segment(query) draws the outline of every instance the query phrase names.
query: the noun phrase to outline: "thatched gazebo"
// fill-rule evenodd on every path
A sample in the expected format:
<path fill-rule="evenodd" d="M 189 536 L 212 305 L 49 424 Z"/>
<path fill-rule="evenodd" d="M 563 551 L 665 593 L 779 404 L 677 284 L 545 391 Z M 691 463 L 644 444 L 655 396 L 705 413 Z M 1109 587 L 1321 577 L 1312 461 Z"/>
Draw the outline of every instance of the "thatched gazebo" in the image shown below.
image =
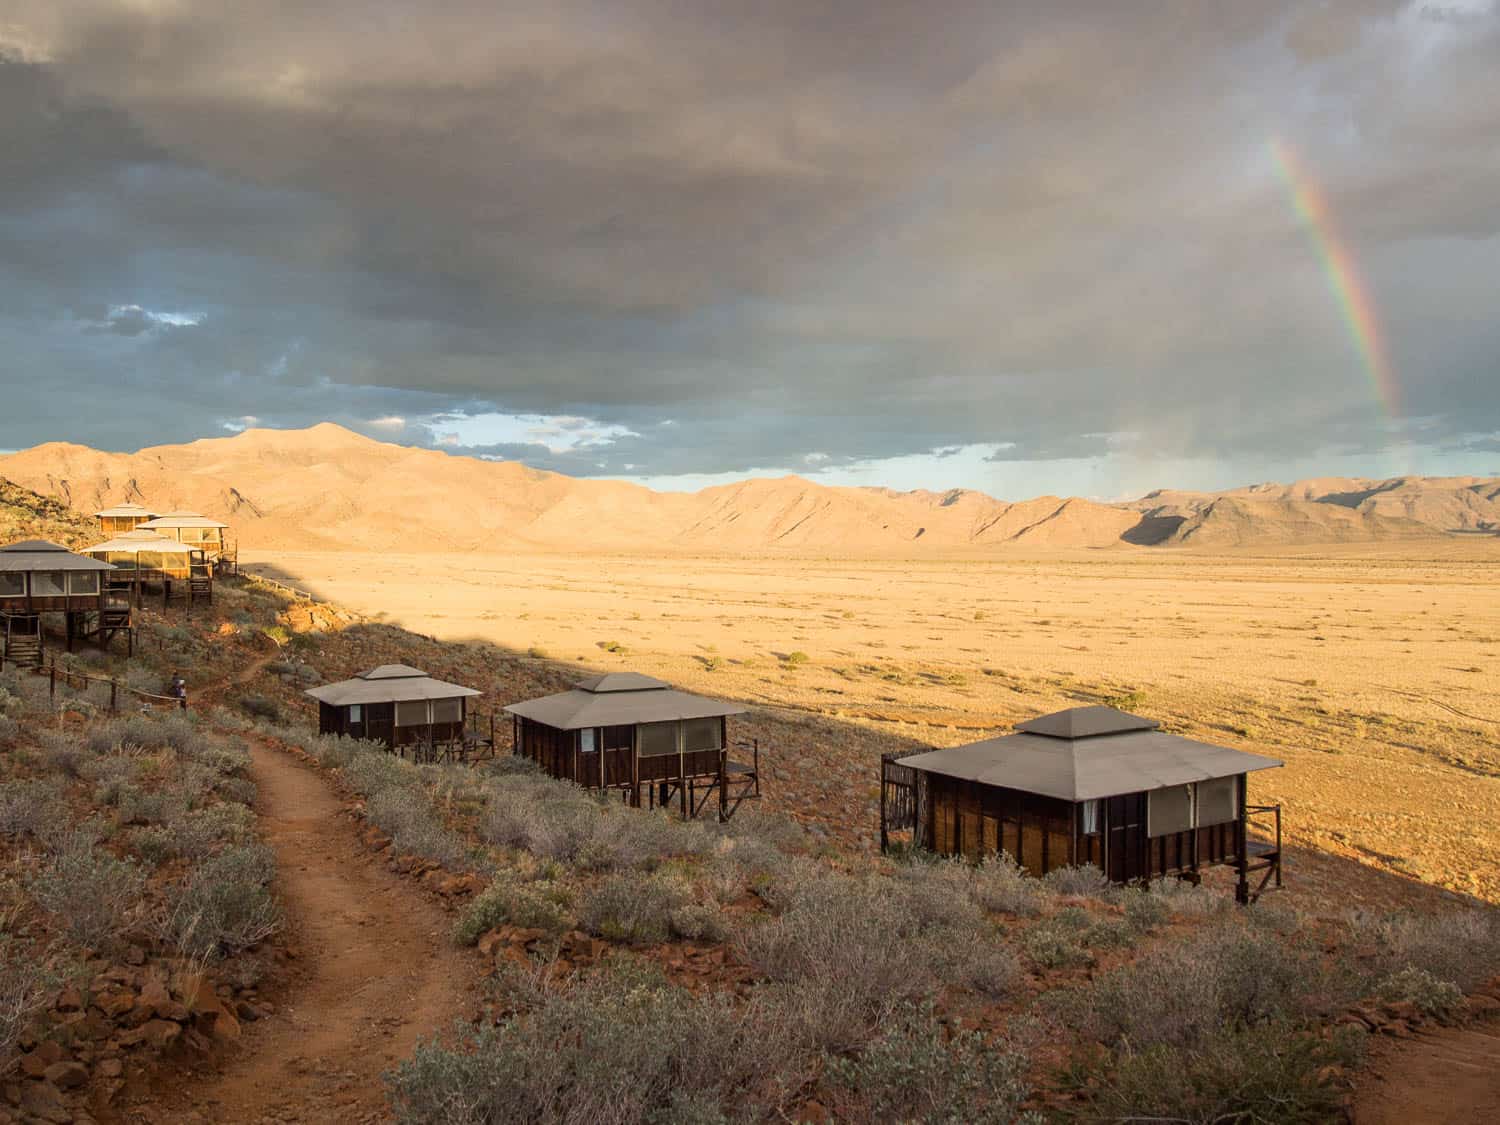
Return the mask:
<path fill-rule="evenodd" d="M 421 670 L 405 665 L 383 665 L 344 681 L 309 689 L 304 693 L 319 701 L 319 732 L 378 741 L 404 756 L 409 749 L 416 757 L 430 759 L 445 754 L 464 754 L 467 741 L 465 731 L 468 715 L 468 700 L 483 694 L 474 689 L 437 680 Z"/>
<path fill-rule="evenodd" d="M 514 752 L 537 762 L 549 774 L 593 789 L 621 791 L 633 806 L 641 807 L 643 790 L 648 806 L 667 806 L 676 798 L 684 817 L 696 816 L 715 794 L 721 819 L 730 817 L 743 799 L 759 797 L 758 745 L 751 765 L 729 761 L 727 718 L 744 713 L 745 707 L 676 690 L 663 681 L 636 673 L 612 673 L 580 681 L 571 690 L 505 707 L 514 717 Z"/>
<path fill-rule="evenodd" d="M 1103 706 L 1073 708 L 1019 723 L 1014 733 L 966 745 L 907 755 L 887 755 L 882 764 L 882 846 L 888 846 L 891 831 L 910 828 L 914 844 L 939 854 L 975 857 L 1004 851 L 1036 876 L 1064 866 L 1094 864 L 1116 883 L 1140 882 L 1168 874 L 1198 880 L 1204 867 L 1227 864 L 1238 870 L 1238 900 L 1252 902 L 1272 878 L 1281 886 L 1280 807 L 1248 805 L 1248 773 L 1283 765 L 1279 760 L 1163 732 L 1156 721 Z M 1274 823 L 1274 843 L 1250 840 L 1247 829 L 1252 816 L 1265 816 Z M 1265 872 L 1252 893 L 1249 874 Z"/>
<path fill-rule="evenodd" d="M 229 525 L 194 512 L 176 511 L 142 522 L 139 527 L 203 550 L 209 561 L 215 563 L 226 554 L 225 532 Z"/>
<path fill-rule="evenodd" d="M 107 563 L 113 568 L 105 577 L 106 586 L 127 589 L 138 599 L 141 588 L 146 584 L 160 585 L 164 601 L 177 592 L 184 594 L 192 604 L 201 596 L 212 602 L 212 567 L 203 549 L 140 527 L 86 548 L 82 553 Z"/>
<path fill-rule="evenodd" d="M 5 659 L 25 663 L 40 663 L 44 644 L 40 616 L 50 613 L 63 614 L 67 647 L 71 650 L 74 637 L 95 637 L 104 648 L 117 632 L 131 637 L 130 601 L 109 596 L 102 585 L 101 576 L 111 569 L 107 563 L 70 551 L 61 545 L 43 540 L 26 540 L 0 548 L 0 616 L 3 620 Z"/>
<path fill-rule="evenodd" d="M 100 533 L 106 537 L 133 531 L 144 522 L 156 518 L 161 514 L 136 503 L 130 502 L 107 508 L 95 513 L 100 522 Z"/>

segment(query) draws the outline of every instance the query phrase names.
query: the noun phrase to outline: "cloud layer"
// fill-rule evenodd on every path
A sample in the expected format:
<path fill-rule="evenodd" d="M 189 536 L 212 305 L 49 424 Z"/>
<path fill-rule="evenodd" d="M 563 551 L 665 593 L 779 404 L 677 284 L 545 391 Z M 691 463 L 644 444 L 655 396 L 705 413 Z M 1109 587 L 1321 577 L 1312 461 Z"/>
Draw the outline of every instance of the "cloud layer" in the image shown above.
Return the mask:
<path fill-rule="evenodd" d="M 1489 470 L 1500 407 L 1500 14 L 1494 3 L 1400 4 L 1369 0 L 1158 5 L 782 0 L 756 5 L 677 0 L 199 5 L 163 0 L 115 4 L 18 1 L 0 41 L 0 380 L 38 391 L 0 419 L 0 447 L 64 438 L 123 449 L 259 423 L 295 426 L 331 417 L 380 435 L 527 460 L 571 472 L 660 477 L 782 468 L 821 472 L 914 456 L 944 485 L 944 465 L 1029 465 L 1040 491 L 1053 461 L 1204 463 L 1257 479 L 1318 451 L 1394 471 L 1405 458 Z M 1399 418 L 1377 396 L 1269 152 L 1273 136 L 1292 147 L 1318 181 L 1373 298 L 1401 385 Z"/>

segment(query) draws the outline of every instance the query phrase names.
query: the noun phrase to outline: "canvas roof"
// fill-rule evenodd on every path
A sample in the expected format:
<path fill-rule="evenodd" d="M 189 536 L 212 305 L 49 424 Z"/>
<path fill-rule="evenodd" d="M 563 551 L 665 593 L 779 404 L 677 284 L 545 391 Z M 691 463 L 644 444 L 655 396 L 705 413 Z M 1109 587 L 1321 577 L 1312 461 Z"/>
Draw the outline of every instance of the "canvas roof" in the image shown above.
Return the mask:
<path fill-rule="evenodd" d="M 154 518 L 140 525 L 146 529 L 163 528 L 228 528 L 228 524 L 208 518 L 196 513 L 186 512 L 175 512 Z"/>
<path fill-rule="evenodd" d="M 744 714 L 745 707 L 676 690 L 663 681 L 635 673 L 614 673 L 584 680 L 568 691 L 510 705 L 503 710 L 557 729 L 570 730 Z"/>
<path fill-rule="evenodd" d="M 0 571 L 13 572 L 111 570 L 111 565 L 73 552 L 58 544 L 43 540 L 25 540 L 0 548 Z"/>
<path fill-rule="evenodd" d="M 95 513 L 95 517 L 131 517 L 138 516 L 155 517 L 161 514 L 132 502 L 111 507 Z"/>
<path fill-rule="evenodd" d="M 1202 742 L 1161 731 L 1156 722 L 1103 706 L 1071 709 L 1018 724 L 1018 732 L 966 745 L 922 753 L 899 759 L 899 764 L 930 773 L 1074 801 L 1079 801 L 1151 790 L 1281 766 L 1277 759 Z"/>
<path fill-rule="evenodd" d="M 84 553 L 90 554 L 112 552 L 135 552 L 186 554 L 198 552 L 199 548 L 158 534 L 154 532 L 138 530 L 122 533 L 104 542 L 84 548 Z"/>
<path fill-rule="evenodd" d="M 419 701 L 477 696 L 483 694 L 474 689 L 437 680 L 420 670 L 406 665 L 384 665 L 358 675 L 351 679 L 310 689 L 304 693 L 322 702 L 339 707 L 360 704 Z"/>

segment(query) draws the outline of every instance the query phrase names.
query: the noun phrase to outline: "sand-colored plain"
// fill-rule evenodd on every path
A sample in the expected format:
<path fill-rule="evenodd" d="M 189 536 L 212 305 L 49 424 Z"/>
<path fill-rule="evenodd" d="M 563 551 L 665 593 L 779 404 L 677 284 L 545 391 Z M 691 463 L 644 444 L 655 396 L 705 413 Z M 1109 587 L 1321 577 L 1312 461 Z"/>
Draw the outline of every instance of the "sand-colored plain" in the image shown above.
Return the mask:
<path fill-rule="evenodd" d="M 243 561 L 362 612 L 447 640 L 477 640 L 595 668 L 632 668 L 662 676 L 689 688 L 845 722 L 854 755 L 862 728 L 937 746 L 972 740 L 1033 713 L 1108 698 L 1165 721 L 1172 729 L 1283 758 L 1288 766 L 1253 779 L 1251 800 L 1283 803 L 1291 841 L 1500 903 L 1500 563 L 1493 551 L 1451 548 L 1402 557 L 1349 550 L 1281 557 L 1083 552 L 1048 558 L 857 560 L 784 556 L 743 558 L 514 555 L 262 554 Z M 876 747 L 868 752 L 873 789 Z"/>

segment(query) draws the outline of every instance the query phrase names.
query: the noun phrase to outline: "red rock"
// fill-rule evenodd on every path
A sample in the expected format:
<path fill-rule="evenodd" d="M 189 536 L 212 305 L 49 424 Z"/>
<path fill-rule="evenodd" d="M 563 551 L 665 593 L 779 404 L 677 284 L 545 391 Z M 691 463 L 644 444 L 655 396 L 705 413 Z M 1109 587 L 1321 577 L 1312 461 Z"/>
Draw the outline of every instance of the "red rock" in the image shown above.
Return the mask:
<path fill-rule="evenodd" d="M 1479 1018 L 1489 1018 L 1500 1012 L 1500 999 L 1484 994 L 1477 994 L 1468 998 L 1467 1004 L 1469 1012 Z"/>
<path fill-rule="evenodd" d="M 122 990 L 101 992 L 95 996 L 94 1003 L 103 1014 L 111 1018 L 119 1018 L 130 1012 L 136 1006 L 136 997 L 132 992 Z"/>
<path fill-rule="evenodd" d="M 477 948 L 480 954 L 487 958 L 492 955 L 496 947 L 508 940 L 508 926 L 500 929 L 488 931 L 481 936 L 477 944 Z"/>
<path fill-rule="evenodd" d="M 508 939 L 512 945 L 528 945 L 546 936 L 546 931 L 538 928 L 513 928 Z"/>
<path fill-rule="evenodd" d="M 42 1078 L 50 1064 L 39 1056 L 38 1052 L 32 1052 L 22 1056 L 19 1068 L 22 1074 L 29 1078 Z"/>
<path fill-rule="evenodd" d="M 76 988 L 69 986 L 60 993 L 55 1006 L 58 1011 L 65 1012 L 73 1012 L 80 1011 L 83 1007 L 83 999 L 79 992 Z"/>
<path fill-rule="evenodd" d="M 79 1063 L 71 1061 L 61 1061 L 48 1066 L 44 1078 L 61 1089 L 74 1089 L 86 1084 L 88 1077 L 88 1070 Z"/>
<path fill-rule="evenodd" d="M 179 1001 L 170 1001 L 157 1007 L 156 1014 L 163 1019 L 179 1022 L 184 1022 L 190 1018 L 189 1009 Z"/>
<path fill-rule="evenodd" d="M 72 1120 L 72 1115 L 66 1106 L 59 1090 L 50 1083 L 44 1081 L 30 1084 L 23 1090 L 20 1105 L 23 1113 L 41 1121 L 61 1125 Z"/>
<path fill-rule="evenodd" d="M 818 1100 L 813 1099 L 806 1102 L 798 1114 L 797 1121 L 811 1125 L 818 1125 L 830 1121 L 830 1116 L 826 1108 Z"/>
<path fill-rule="evenodd" d="M 182 1030 L 180 1025 L 172 1021 L 157 1019 L 152 1019 L 139 1027 L 120 1035 L 120 1043 L 124 1046 L 132 1046 L 143 1043 L 162 1050 L 174 1043 L 181 1036 Z"/>
<path fill-rule="evenodd" d="M 153 976 L 146 980 L 140 994 L 137 1006 L 147 1008 L 154 1012 L 161 1006 L 171 1003 L 171 997 L 164 981 L 157 977 Z"/>
<path fill-rule="evenodd" d="M 260 1018 L 261 1013 L 255 1005 L 245 1000 L 241 1000 L 235 1004 L 235 1009 L 237 1016 L 241 1021 L 252 1022 Z"/>
<path fill-rule="evenodd" d="M 123 1073 L 123 1062 L 117 1058 L 107 1058 L 101 1060 L 96 1064 L 95 1073 L 102 1078 L 119 1078 Z"/>

